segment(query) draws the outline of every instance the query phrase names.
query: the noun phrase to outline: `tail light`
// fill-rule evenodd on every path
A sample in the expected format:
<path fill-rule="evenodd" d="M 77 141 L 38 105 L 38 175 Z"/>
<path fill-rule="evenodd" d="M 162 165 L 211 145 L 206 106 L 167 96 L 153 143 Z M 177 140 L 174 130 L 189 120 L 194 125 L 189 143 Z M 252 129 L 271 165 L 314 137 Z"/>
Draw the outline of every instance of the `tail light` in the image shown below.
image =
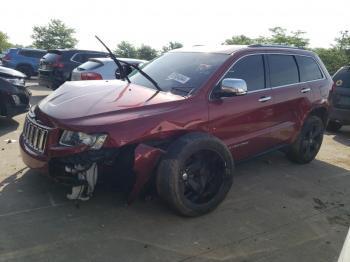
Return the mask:
<path fill-rule="evenodd" d="M 59 68 L 63 68 L 64 66 L 64 64 L 59 60 L 61 60 L 61 56 L 57 56 L 56 60 L 54 64 L 52 64 L 52 67 Z"/>
<path fill-rule="evenodd" d="M 81 80 L 101 80 L 103 79 L 101 75 L 97 73 L 93 72 L 85 72 L 87 73 L 82 73 L 81 76 Z"/>
<path fill-rule="evenodd" d="M 5 61 L 10 61 L 11 59 L 10 55 L 8 54 L 7 54 L 1 59 Z"/>

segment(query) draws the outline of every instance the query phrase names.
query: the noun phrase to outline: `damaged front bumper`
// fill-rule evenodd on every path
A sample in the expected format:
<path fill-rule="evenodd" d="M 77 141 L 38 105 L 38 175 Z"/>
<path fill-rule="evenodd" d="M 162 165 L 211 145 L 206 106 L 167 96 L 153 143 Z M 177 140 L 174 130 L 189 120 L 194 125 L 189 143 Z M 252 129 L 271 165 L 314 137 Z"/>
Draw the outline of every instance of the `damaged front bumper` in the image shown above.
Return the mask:
<path fill-rule="evenodd" d="M 85 200 L 92 195 L 94 187 L 97 181 L 97 176 L 106 172 L 110 173 L 113 176 L 119 177 L 118 182 L 124 183 L 128 189 L 128 203 L 134 201 L 147 183 L 151 179 L 159 159 L 164 152 L 164 150 L 144 144 L 133 145 L 115 149 L 113 148 L 103 148 L 99 150 L 89 150 L 85 147 L 70 148 L 64 147 L 52 147 L 44 154 L 37 153 L 27 146 L 21 135 L 20 144 L 22 158 L 25 164 L 31 168 L 47 174 L 56 181 L 62 184 L 72 187 L 72 192 L 67 198 Z"/>

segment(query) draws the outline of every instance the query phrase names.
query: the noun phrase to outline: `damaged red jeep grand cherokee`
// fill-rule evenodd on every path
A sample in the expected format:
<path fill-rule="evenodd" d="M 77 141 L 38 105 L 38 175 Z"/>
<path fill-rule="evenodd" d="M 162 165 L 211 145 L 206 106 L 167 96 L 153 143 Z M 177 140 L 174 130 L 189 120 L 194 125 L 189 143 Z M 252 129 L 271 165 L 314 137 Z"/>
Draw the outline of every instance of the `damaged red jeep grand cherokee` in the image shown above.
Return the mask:
<path fill-rule="evenodd" d="M 71 184 L 73 188 L 69 198 L 87 199 L 92 194 L 98 175 L 109 172 L 130 188 L 129 201 L 133 200 L 148 182 L 156 185 L 159 196 L 182 215 L 195 216 L 210 212 L 222 202 L 232 185 L 235 164 L 241 161 L 274 149 L 282 149 L 292 161 L 303 164 L 312 161 L 320 149 L 327 120 L 329 103 L 328 98 L 333 82 L 320 59 L 313 52 L 281 46 L 227 46 L 223 45 L 215 48 L 201 46 L 174 50 L 163 55 L 144 66 L 143 70 L 136 70 L 124 80 L 67 82 L 43 100 L 28 113 L 20 142 L 23 160 L 30 168 L 44 171 L 58 181 Z"/>

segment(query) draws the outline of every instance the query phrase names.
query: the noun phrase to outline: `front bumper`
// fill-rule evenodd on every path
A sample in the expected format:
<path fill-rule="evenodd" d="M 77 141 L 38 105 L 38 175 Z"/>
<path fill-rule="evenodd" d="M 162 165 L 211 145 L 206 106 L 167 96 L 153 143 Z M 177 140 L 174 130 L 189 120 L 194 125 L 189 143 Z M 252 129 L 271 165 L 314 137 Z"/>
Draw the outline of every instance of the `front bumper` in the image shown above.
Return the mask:
<path fill-rule="evenodd" d="M 343 125 L 349 125 L 350 123 L 350 110 L 348 109 L 341 109 L 333 107 L 330 113 L 330 120 L 332 121 L 336 121 L 342 124 Z"/>
<path fill-rule="evenodd" d="M 42 173 L 44 173 L 48 174 L 49 172 L 49 159 L 47 156 L 39 154 L 30 149 L 25 143 L 22 135 L 21 134 L 19 144 L 20 142 L 20 151 L 22 158 L 23 161 L 29 168 L 34 169 Z"/>

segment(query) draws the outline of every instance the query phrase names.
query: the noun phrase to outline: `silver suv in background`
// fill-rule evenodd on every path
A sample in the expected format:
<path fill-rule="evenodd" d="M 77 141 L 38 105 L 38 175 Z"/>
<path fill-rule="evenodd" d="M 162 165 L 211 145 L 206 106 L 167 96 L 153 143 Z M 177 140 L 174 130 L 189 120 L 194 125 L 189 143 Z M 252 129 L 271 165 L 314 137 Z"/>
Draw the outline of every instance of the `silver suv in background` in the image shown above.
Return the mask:
<path fill-rule="evenodd" d="M 350 125 L 350 66 L 345 66 L 341 68 L 334 74 L 333 79 L 335 84 L 335 88 L 332 94 L 332 108 L 330 114 L 330 120 L 327 129 L 330 131 L 337 131 L 344 125 Z"/>
<path fill-rule="evenodd" d="M 82 64 L 73 70 L 71 78 L 72 81 L 87 80 L 106 80 L 119 79 L 119 71 L 114 61 L 110 58 L 91 58 L 86 62 Z M 144 60 L 128 58 L 119 58 L 120 61 L 124 61 L 130 64 L 136 65 L 140 66 L 148 61 Z M 128 75 L 134 70 L 129 66 L 123 64 L 124 71 Z"/>

